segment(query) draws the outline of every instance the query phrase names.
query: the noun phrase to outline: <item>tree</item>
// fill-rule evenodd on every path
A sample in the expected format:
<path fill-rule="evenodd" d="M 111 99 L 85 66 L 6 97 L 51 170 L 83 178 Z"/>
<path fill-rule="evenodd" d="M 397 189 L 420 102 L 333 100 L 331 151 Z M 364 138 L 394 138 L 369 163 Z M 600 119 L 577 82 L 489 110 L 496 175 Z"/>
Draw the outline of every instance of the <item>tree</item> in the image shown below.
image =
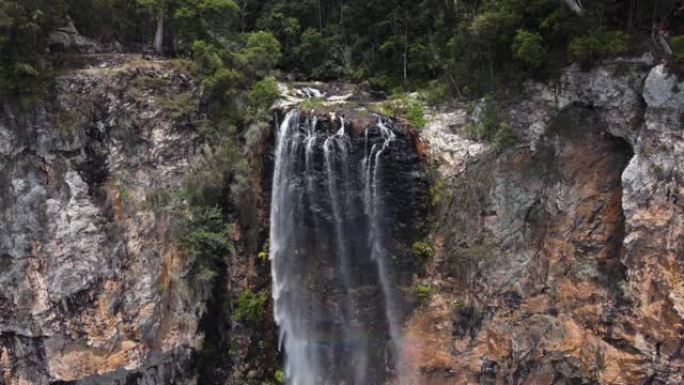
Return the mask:
<path fill-rule="evenodd" d="M 49 79 L 50 66 L 45 57 L 48 46 L 48 34 L 63 23 L 65 19 L 65 4 L 59 0 L 24 0 L 18 1 L 0 0 L 0 96 L 16 95 L 20 93 L 24 96 L 35 96 L 45 90 L 45 81 Z"/>
<path fill-rule="evenodd" d="M 538 33 L 533 33 L 522 29 L 518 29 L 512 46 L 514 57 L 532 68 L 537 68 L 542 65 L 545 54 L 545 52 L 542 44 L 543 42 L 542 36 Z"/>
<path fill-rule="evenodd" d="M 137 0 L 139 4 L 150 9 L 155 16 L 156 20 L 156 27 L 153 46 L 157 53 L 163 53 L 164 39 L 165 26 L 166 0 Z"/>

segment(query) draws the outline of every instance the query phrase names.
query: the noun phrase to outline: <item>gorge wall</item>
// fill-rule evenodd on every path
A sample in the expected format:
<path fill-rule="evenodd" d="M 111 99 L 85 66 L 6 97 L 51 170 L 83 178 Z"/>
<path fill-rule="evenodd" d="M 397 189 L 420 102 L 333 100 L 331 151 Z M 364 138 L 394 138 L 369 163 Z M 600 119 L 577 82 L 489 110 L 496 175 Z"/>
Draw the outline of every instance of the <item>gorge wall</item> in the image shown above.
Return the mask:
<path fill-rule="evenodd" d="M 505 119 L 522 141 L 497 156 L 463 137 L 470 118 L 464 109 L 437 116 L 425 133 L 437 167 L 446 182 L 441 191 L 434 242 L 438 247 L 437 257 L 428 265 L 428 273 L 419 280 L 439 288 L 429 305 L 417 311 L 408 326 L 407 348 L 415 354 L 419 382 L 433 384 L 472 383 L 501 384 L 672 384 L 682 383 L 684 336 L 682 305 L 682 261 L 684 241 L 682 215 L 682 147 L 684 96 L 681 82 L 662 65 L 653 67 L 639 60 L 618 62 L 587 72 L 571 67 L 556 85 L 528 84 L 519 99 L 507 110 Z"/>
<path fill-rule="evenodd" d="M 401 225 L 395 230 L 402 281 L 397 289 L 407 301 L 399 350 L 408 366 L 402 373 L 403 383 L 415 384 L 681 384 L 684 371 L 684 245 L 682 161 L 684 150 L 684 85 L 669 69 L 641 60 L 608 63 L 587 73 L 571 66 L 556 84 L 528 83 L 503 115 L 519 142 L 502 150 L 468 139 L 467 127 L 481 119 L 482 104 L 432 113 L 426 128 L 399 153 L 409 157 L 423 156 L 430 171 L 433 210 L 423 233 Z M 174 215 L 183 200 L 174 194 L 208 154 L 199 125 L 199 84 L 179 62 L 122 57 L 99 59 L 93 67 L 66 71 L 58 77 L 55 93 L 49 100 L 22 109 L 14 103 L 4 103 L 0 121 L 0 355 L 0 384 L 271 384 L 281 357 L 269 303 L 266 319 L 248 323 L 234 317 L 235 302 L 243 291 L 268 292 L 271 278 L 269 263 L 249 246 L 237 220 L 229 229 L 236 249 L 225 254 L 214 290 L 191 284 L 193 260 L 177 244 Z M 252 182 L 259 241 L 266 244 L 271 170 L 275 140 L 267 123 L 245 141 L 251 150 Z M 377 122 L 357 110 L 364 105 L 332 85 L 325 110 L 344 111 L 348 133 L 363 143 L 363 130 Z M 321 138 L 316 153 L 317 183 L 326 234 L 340 233 L 331 214 L 323 147 Z M 427 178 L 416 169 L 416 184 L 396 185 L 387 207 L 421 207 L 420 197 L 409 190 Z M 315 254 L 329 257 L 306 262 L 322 267 L 319 282 L 326 281 L 338 245 L 333 238 L 321 241 Z M 410 244 L 418 239 L 431 244 L 437 252 L 423 263 L 411 255 Z M 382 316 L 379 326 L 366 319 L 378 344 L 385 344 L 388 329 Z M 425 213 L 399 210 L 394 225 L 419 220 Z M 340 119 L 317 113 L 329 136 L 338 130 Z M 380 290 L 376 284 L 358 288 L 367 302 L 369 307 Z M 362 220 L 343 225 L 344 230 L 368 231 Z M 320 322 L 321 333 L 339 330 L 339 325 Z M 371 272 L 378 267 L 367 261 L 354 272 Z M 300 224 L 313 232 L 312 215 Z M 418 287 L 425 289 L 418 300 L 412 300 Z M 333 293 L 343 285 L 329 280 Z M 383 364 L 382 378 L 393 372 Z M 388 174 L 386 180 L 405 180 Z"/>

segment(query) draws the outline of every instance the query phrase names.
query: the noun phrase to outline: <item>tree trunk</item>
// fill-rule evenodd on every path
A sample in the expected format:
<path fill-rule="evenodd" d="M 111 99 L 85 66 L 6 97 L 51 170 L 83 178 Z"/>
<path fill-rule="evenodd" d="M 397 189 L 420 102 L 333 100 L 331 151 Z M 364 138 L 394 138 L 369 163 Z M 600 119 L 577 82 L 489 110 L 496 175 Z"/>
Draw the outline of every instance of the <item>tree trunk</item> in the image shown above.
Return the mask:
<path fill-rule="evenodd" d="M 408 36 L 408 26 L 409 18 L 408 9 L 406 9 L 404 15 L 404 35 L 403 68 L 403 80 L 405 85 L 407 83 L 408 75 L 408 51 L 409 47 Z"/>
<path fill-rule="evenodd" d="M 249 0 L 244 0 L 241 9 L 240 21 L 241 25 L 241 32 L 245 33 L 245 26 L 246 10 L 249 3 Z"/>
<path fill-rule="evenodd" d="M 159 10 L 157 21 L 157 26 L 154 41 L 154 47 L 155 51 L 159 54 L 163 53 L 164 39 L 164 20 L 165 18 L 163 4 Z"/>
<path fill-rule="evenodd" d="M 563 0 L 568 7 L 574 12 L 579 15 L 583 14 L 584 10 L 580 0 Z"/>

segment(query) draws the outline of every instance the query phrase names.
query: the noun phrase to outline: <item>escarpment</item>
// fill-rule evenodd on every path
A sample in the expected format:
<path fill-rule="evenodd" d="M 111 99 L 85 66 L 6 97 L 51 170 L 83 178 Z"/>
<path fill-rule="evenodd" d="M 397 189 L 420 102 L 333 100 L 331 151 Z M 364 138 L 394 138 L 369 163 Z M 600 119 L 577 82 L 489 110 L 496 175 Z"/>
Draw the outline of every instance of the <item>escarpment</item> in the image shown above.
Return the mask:
<path fill-rule="evenodd" d="M 167 61 L 142 61 L 134 56 L 108 56 L 96 67 L 69 71 L 57 77 L 55 93 L 48 100 L 25 107 L 6 101 L 0 124 L 1 150 L 0 187 L 0 250 L 3 266 L 0 275 L 2 286 L 1 349 L 2 384 L 94 383 L 184 383 L 190 379 L 190 353 L 202 343 L 196 332 L 198 303 L 180 281 L 192 262 L 174 245 L 169 197 L 180 185 L 198 151 L 197 135 L 183 119 L 173 120 L 170 100 L 182 99 L 189 103 L 198 98 L 198 85 L 191 75 Z M 198 111 L 183 105 L 183 118 L 189 118 Z"/>
<path fill-rule="evenodd" d="M 262 384 L 283 382 L 346 384 L 681 384 L 684 380 L 684 236 L 683 211 L 684 84 L 670 69 L 639 60 L 623 60 L 587 71 L 568 67 L 557 84 L 527 83 L 516 98 L 499 109 L 499 136 L 487 144 L 471 133 L 489 118 L 488 100 L 430 113 L 424 129 L 368 111 L 385 112 L 363 86 L 320 84 L 290 88 L 274 109 L 272 121 L 259 122 L 241 134 L 238 150 L 206 141 L 199 80 L 181 61 L 144 59 L 124 54 L 87 58 L 94 66 L 63 71 L 50 98 L 28 107 L 4 102 L 0 123 L 0 341 L 0 384 Z M 189 190 L 206 181 L 220 204 L 196 208 Z M 273 221 L 273 207 L 288 214 Z M 279 254 L 287 263 L 275 266 Z"/>
<path fill-rule="evenodd" d="M 451 112 L 450 129 L 437 119 L 424 135 L 434 144 L 434 160 L 442 174 L 450 178 L 440 189 L 441 201 L 433 240 L 439 251 L 421 280 L 438 288 L 430 304 L 416 311 L 406 330 L 411 338 L 407 348 L 415 350 L 417 381 L 434 384 L 470 383 L 505 384 L 606 384 L 681 383 L 684 362 L 681 303 L 682 219 L 681 150 L 683 95 L 677 77 L 661 66 L 619 63 L 584 72 L 569 68 L 556 88 L 528 83 L 523 97 L 509 107 L 504 118 L 521 141 L 495 156 L 463 138 L 467 113 Z"/>

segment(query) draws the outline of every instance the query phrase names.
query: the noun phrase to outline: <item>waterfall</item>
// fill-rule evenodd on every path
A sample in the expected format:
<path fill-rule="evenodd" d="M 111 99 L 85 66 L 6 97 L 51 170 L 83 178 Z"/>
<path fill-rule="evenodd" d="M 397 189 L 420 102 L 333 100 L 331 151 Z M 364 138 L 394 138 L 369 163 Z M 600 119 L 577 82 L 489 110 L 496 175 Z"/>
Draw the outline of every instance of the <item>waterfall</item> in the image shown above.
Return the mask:
<path fill-rule="evenodd" d="M 279 343 L 285 354 L 285 372 L 288 385 L 358 385 L 381 384 L 387 380 L 388 366 L 400 367 L 400 348 L 402 313 L 399 292 L 400 284 L 391 254 L 392 208 L 386 200 L 393 195 L 386 185 L 384 174 L 391 171 L 402 176 L 399 167 L 411 166 L 406 175 L 415 175 L 415 159 L 408 157 L 398 157 L 394 149 L 402 146 L 405 154 L 408 140 L 404 135 L 398 139 L 397 128 L 380 119 L 360 135 L 348 130 L 343 117 L 333 117 L 324 122 L 314 117 L 306 117 L 295 108 L 287 114 L 276 130 L 275 164 L 273 178 L 270 237 L 275 320 L 279 327 Z"/>

